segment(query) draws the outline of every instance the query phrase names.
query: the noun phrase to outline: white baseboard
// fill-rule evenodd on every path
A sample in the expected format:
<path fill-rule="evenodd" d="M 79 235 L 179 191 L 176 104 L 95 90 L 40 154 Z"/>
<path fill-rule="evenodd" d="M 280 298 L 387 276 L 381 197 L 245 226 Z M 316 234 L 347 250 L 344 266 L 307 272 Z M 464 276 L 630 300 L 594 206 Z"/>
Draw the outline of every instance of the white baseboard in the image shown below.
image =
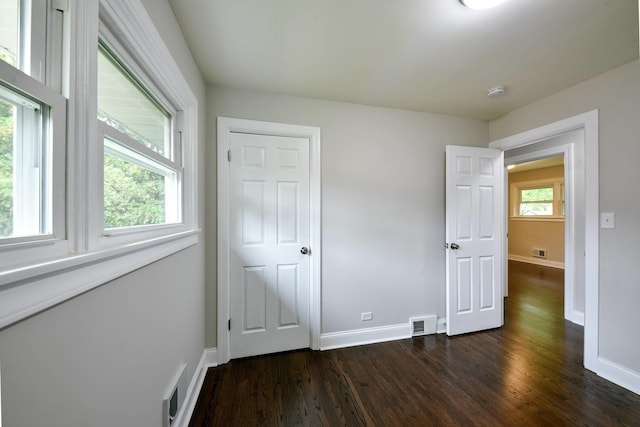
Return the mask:
<path fill-rule="evenodd" d="M 602 357 L 598 357 L 598 375 L 616 384 L 637 394 L 640 394 L 640 373 L 629 369 Z"/>
<path fill-rule="evenodd" d="M 322 334 L 320 338 L 320 350 L 326 350 L 382 342 L 410 338 L 411 332 L 410 324 L 402 324 L 354 330 L 331 333 Z"/>
<path fill-rule="evenodd" d="M 187 427 L 188 425 L 196 405 L 206 374 L 208 367 L 217 366 L 217 348 L 204 349 L 204 350 L 189 386 L 181 409 L 177 415 L 174 424 L 177 427 Z"/>
<path fill-rule="evenodd" d="M 206 371 L 206 368 L 213 367 L 218 365 L 218 359 L 217 348 L 209 348 L 204 350 L 203 355 L 204 359 L 204 367 Z"/>
<path fill-rule="evenodd" d="M 583 312 L 575 311 L 576 310 L 572 311 L 566 319 L 572 322 L 581 326 L 584 326 L 584 314 Z"/>
<path fill-rule="evenodd" d="M 438 318 L 437 323 L 436 329 L 436 333 L 440 334 L 445 333 L 446 333 L 446 318 L 444 317 L 440 317 L 442 318 Z"/>
<path fill-rule="evenodd" d="M 533 257 L 529 257 L 511 254 L 509 254 L 508 259 L 510 260 L 522 262 L 544 266 L 556 268 L 561 269 L 565 269 L 564 262 L 552 261 L 545 259 Z"/>

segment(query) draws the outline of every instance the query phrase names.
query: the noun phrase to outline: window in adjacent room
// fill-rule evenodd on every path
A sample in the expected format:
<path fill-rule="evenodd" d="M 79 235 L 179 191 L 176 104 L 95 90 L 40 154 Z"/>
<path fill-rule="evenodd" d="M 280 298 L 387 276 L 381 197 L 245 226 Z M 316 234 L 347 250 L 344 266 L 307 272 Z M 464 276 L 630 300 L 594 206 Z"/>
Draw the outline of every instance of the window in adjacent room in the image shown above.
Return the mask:
<path fill-rule="evenodd" d="M 564 183 L 562 178 L 548 180 L 511 183 L 511 217 L 540 217 L 557 218 L 564 217 Z"/>

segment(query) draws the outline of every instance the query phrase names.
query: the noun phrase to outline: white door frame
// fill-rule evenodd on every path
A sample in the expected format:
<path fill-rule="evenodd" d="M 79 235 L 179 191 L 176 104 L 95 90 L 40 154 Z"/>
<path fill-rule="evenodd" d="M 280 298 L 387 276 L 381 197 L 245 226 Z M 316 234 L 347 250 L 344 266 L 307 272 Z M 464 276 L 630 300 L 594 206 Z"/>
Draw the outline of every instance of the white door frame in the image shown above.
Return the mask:
<path fill-rule="evenodd" d="M 576 282 L 575 272 L 576 268 L 575 257 L 578 252 L 575 237 L 576 224 L 575 193 L 576 189 L 573 174 L 574 161 L 573 156 L 573 144 L 563 144 L 551 148 L 539 150 L 513 157 L 509 157 L 504 163 L 517 164 L 557 156 L 562 156 L 564 160 L 564 178 L 566 213 L 564 221 L 564 244 L 565 248 L 564 259 L 564 318 L 574 323 L 584 326 L 584 312 L 576 312 L 574 305 Z M 504 286 L 504 295 L 508 297 L 508 279 L 507 264 L 508 260 L 504 260 L 503 271 L 505 275 Z M 508 258 L 508 239 L 505 234 L 506 253 Z M 508 175 L 505 180 L 505 186 L 508 187 Z M 508 193 L 505 193 L 505 201 L 508 201 Z M 509 220 L 508 215 L 506 219 L 507 225 Z M 512 208 L 507 206 L 506 210 Z"/>
<path fill-rule="evenodd" d="M 310 161 L 310 246 L 312 255 L 310 259 L 310 315 L 309 324 L 311 349 L 319 349 L 321 317 L 321 195 L 320 128 L 316 127 L 294 125 L 232 118 L 217 117 L 217 187 L 218 195 L 217 220 L 218 264 L 217 287 L 217 352 L 219 365 L 230 361 L 230 334 L 228 330 L 228 323 L 230 307 L 229 295 L 230 283 L 229 253 L 230 247 L 229 235 L 230 215 L 230 165 L 227 155 L 230 145 L 230 137 L 232 133 L 248 133 L 252 134 L 308 138 L 310 145 L 309 149 Z"/>
<path fill-rule="evenodd" d="M 575 116 L 492 142 L 488 145 L 492 148 L 507 150 L 537 143 L 555 136 L 577 129 L 583 129 L 585 141 L 584 177 L 585 191 L 585 298 L 584 317 L 584 367 L 598 373 L 599 287 L 599 159 L 598 109 L 589 112 Z M 506 248 L 502 258 L 506 261 Z"/>

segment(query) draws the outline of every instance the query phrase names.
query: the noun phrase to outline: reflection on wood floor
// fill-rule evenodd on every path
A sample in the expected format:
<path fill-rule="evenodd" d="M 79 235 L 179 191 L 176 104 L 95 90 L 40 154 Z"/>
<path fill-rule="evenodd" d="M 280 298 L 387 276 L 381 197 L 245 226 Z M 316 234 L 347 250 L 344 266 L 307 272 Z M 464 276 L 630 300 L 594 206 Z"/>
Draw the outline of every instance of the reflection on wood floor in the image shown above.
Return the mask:
<path fill-rule="evenodd" d="M 510 291 L 505 303 L 505 326 L 499 329 L 451 338 L 442 334 L 322 352 L 307 350 L 236 360 L 208 371 L 190 426 L 291 426 L 296 425 L 351 426 L 363 425 L 392 426 L 569 426 L 578 425 L 599 426 L 640 425 L 640 398 L 582 368 L 583 328 L 563 320 L 563 271 L 510 261 Z"/>

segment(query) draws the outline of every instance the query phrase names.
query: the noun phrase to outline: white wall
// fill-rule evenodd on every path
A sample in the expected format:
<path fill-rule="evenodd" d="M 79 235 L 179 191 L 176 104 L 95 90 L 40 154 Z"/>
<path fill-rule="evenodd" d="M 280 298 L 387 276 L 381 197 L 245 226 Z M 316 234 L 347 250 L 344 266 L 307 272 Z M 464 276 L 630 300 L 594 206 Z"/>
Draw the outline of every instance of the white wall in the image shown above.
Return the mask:
<path fill-rule="evenodd" d="M 98 427 L 117 426 L 156 427 L 162 425 L 162 398 L 168 384 L 181 362 L 188 363 L 188 379 L 192 376 L 204 347 L 204 244 L 201 236 L 201 243 L 0 331 L 0 365 L 2 369 L 2 425 L 8 427 Z M 201 106 L 205 106 L 205 87 L 166 0 L 143 0 L 145 5 L 181 68 Z M 204 170 L 204 109 L 200 114 L 200 171 Z M 201 219 L 204 211 L 203 173 L 200 174 Z"/>
<path fill-rule="evenodd" d="M 640 299 L 640 276 L 637 270 L 637 243 L 640 239 L 640 227 L 637 221 L 640 216 L 640 201 L 634 190 L 640 180 L 640 168 L 636 165 L 640 155 L 640 121 L 637 116 L 640 109 L 640 64 L 635 61 L 524 107 L 490 123 L 490 135 L 492 140 L 497 139 L 595 109 L 599 109 L 600 212 L 615 212 L 616 229 L 600 229 L 600 283 L 599 356 L 640 374 L 640 345 L 637 326 L 640 322 L 640 313 L 637 309 L 637 303 Z"/>
<path fill-rule="evenodd" d="M 488 123 L 478 120 L 390 109 L 214 87 L 209 87 L 207 93 L 208 131 L 209 141 L 215 141 L 215 117 L 221 116 L 316 126 L 321 127 L 322 161 L 322 334 L 370 327 L 408 323 L 410 316 L 429 314 L 445 315 L 444 190 L 445 144 L 488 146 Z M 215 346 L 216 319 L 215 282 L 210 274 L 207 301 L 207 346 Z M 215 215 L 214 188 L 208 187 L 207 241 L 210 247 L 215 243 Z M 208 151 L 208 183 L 215 183 L 215 151 Z M 373 321 L 361 322 L 360 313 L 373 311 Z"/>

